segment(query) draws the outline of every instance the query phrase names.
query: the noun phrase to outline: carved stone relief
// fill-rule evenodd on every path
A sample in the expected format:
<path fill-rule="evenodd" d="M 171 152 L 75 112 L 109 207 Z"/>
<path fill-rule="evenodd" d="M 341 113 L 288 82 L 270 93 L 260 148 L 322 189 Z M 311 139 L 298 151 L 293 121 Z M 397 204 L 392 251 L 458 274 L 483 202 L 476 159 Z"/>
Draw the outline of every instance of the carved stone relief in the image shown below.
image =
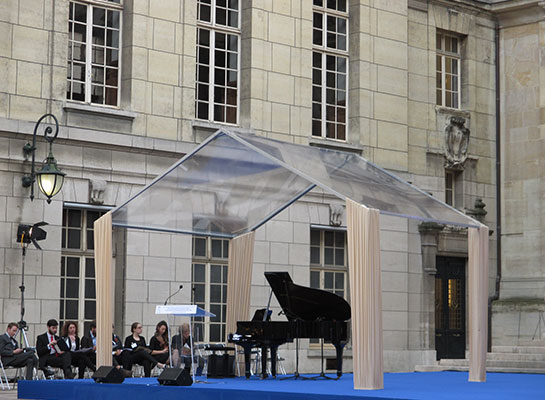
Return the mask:
<path fill-rule="evenodd" d="M 105 190 L 106 192 L 107 185 L 106 181 L 97 179 L 91 179 L 89 182 L 89 198 L 90 196 L 89 203 L 94 204 L 100 205 L 104 204 Z"/>
<path fill-rule="evenodd" d="M 448 120 L 447 118 L 448 123 L 445 128 L 445 167 L 450 169 L 463 170 L 464 166 L 463 165 L 467 158 L 470 133 L 470 130 L 464 126 L 466 121 L 465 118 L 457 116 L 451 116 Z"/>

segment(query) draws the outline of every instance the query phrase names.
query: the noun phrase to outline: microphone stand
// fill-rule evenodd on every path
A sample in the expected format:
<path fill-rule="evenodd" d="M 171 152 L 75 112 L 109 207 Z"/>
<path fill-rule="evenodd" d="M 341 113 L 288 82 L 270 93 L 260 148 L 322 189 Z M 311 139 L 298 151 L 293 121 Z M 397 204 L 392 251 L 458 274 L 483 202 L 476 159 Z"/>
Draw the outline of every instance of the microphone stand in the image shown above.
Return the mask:
<path fill-rule="evenodd" d="M 167 327 L 169 334 L 168 333 L 169 341 L 168 345 L 169 347 L 169 364 L 172 369 L 172 342 L 171 337 L 172 333 L 169 322 L 169 317 L 167 314 Z M 184 285 L 180 285 L 178 290 L 169 296 L 167 298 L 164 303 L 165 307 L 166 306 L 169 300 L 176 294 L 182 290 L 183 286 Z"/>

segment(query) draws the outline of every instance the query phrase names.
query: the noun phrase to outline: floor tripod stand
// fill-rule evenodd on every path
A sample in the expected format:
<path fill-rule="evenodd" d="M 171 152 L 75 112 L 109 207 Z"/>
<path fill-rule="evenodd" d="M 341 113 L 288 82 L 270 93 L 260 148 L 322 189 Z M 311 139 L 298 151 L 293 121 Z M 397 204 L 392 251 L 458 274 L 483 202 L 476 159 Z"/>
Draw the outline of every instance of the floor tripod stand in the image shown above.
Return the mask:
<path fill-rule="evenodd" d="M 319 379 L 332 380 L 336 380 L 340 379 L 338 377 L 336 378 L 330 377 L 325 374 L 324 367 L 324 359 L 323 346 L 324 340 L 320 338 L 321 348 L 321 371 L 319 375 L 310 377 L 302 377 L 302 379 L 307 380 L 315 380 Z"/>
<path fill-rule="evenodd" d="M 29 344 L 28 339 L 26 332 L 28 328 L 26 321 L 24 320 L 25 308 L 24 298 L 25 288 L 24 282 L 25 274 L 25 268 L 26 250 L 29 244 L 21 243 L 22 251 L 22 261 L 21 280 L 21 284 L 19 287 L 21 294 L 20 319 L 18 323 L 18 327 L 20 334 L 20 342 L 22 347 L 29 348 Z"/>

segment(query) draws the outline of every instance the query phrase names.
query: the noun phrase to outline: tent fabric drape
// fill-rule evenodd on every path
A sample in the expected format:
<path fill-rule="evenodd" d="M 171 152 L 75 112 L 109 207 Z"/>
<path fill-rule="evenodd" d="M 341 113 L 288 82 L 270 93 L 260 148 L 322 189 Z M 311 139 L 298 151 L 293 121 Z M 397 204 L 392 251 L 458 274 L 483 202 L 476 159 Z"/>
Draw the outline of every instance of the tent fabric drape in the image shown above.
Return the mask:
<path fill-rule="evenodd" d="M 94 232 L 96 291 L 96 309 L 97 339 L 96 364 L 97 368 L 104 365 L 112 365 L 112 344 L 113 298 L 111 273 L 112 267 L 112 214 L 110 211 L 94 222 Z"/>
<path fill-rule="evenodd" d="M 236 321 L 249 320 L 250 302 L 250 293 L 252 277 L 252 273 L 254 246 L 255 232 L 253 231 L 234 238 L 230 240 L 229 249 L 228 265 L 227 294 L 226 327 L 226 333 L 236 332 Z M 245 370 L 240 372 L 244 374 Z"/>
<path fill-rule="evenodd" d="M 469 228 L 468 238 L 469 274 L 468 284 L 469 288 L 469 381 L 480 382 L 486 382 L 486 356 L 487 352 L 488 324 L 487 308 L 488 302 L 488 241 L 489 231 L 488 227 L 482 225 L 478 228 Z"/>
<path fill-rule="evenodd" d="M 354 389 L 383 389 L 383 353 L 382 330 L 382 301 L 381 278 L 380 245 L 379 211 L 375 209 L 370 209 L 347 198 L 346 205 L 347 221 L 349 268 L 352 332 L 354 383 Z"/>

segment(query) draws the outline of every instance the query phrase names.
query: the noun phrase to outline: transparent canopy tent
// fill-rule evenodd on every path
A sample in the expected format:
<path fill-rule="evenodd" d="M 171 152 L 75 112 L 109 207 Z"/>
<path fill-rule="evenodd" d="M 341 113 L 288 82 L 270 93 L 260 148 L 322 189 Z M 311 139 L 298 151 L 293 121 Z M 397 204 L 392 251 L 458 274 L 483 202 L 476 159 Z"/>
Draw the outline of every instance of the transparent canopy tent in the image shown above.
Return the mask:
<path fill-rule="evenodd" d="M 470 330 L 469 339 L 470 369 L 469 380 L 485 381 L 488 279 L 488 228 L 435 198 L 355 154 L 273 140 L 258 136 L 219 130 L 131 198 L 95 222 L 95 256 L 97 295 L 97 326 L 98 330 L 97 365 L 105 365 L 111 358 L 111 346 L 107 338 L 111 331 L 113 303 L 111 281 L 112 243 L 112 226 L 168 232 L 216 236 L 230 238 L 227 292 L 227 329 L 236 329 L 236 322 L 249 318 L 254 235 L 255 230 L 314 188 L 319 188 L 346 201 L 350 284 L 352 312 L 351 325 L 353 353 L 354 387 L 360 389 L 379 389 L 383 387 L 380 240 L 378 213 L 459 226 L 468 227 L 468 266 Z"/>
<path fill-rule="evenodd" d="M 135 196 L 115 209 L 112 214 L 112 225 L 122 227 L 228 237 L 233 237 L 254 230 L 311 190 L 316 186 L 345 200 L 349 199 L 385 214 L 468 227 L 478 227 L 478 222 L 355 154 L 283 142 L 252 135 L 234 133 L 223 129 L 212 136 L 200 146 L 176 163 Z"/>

